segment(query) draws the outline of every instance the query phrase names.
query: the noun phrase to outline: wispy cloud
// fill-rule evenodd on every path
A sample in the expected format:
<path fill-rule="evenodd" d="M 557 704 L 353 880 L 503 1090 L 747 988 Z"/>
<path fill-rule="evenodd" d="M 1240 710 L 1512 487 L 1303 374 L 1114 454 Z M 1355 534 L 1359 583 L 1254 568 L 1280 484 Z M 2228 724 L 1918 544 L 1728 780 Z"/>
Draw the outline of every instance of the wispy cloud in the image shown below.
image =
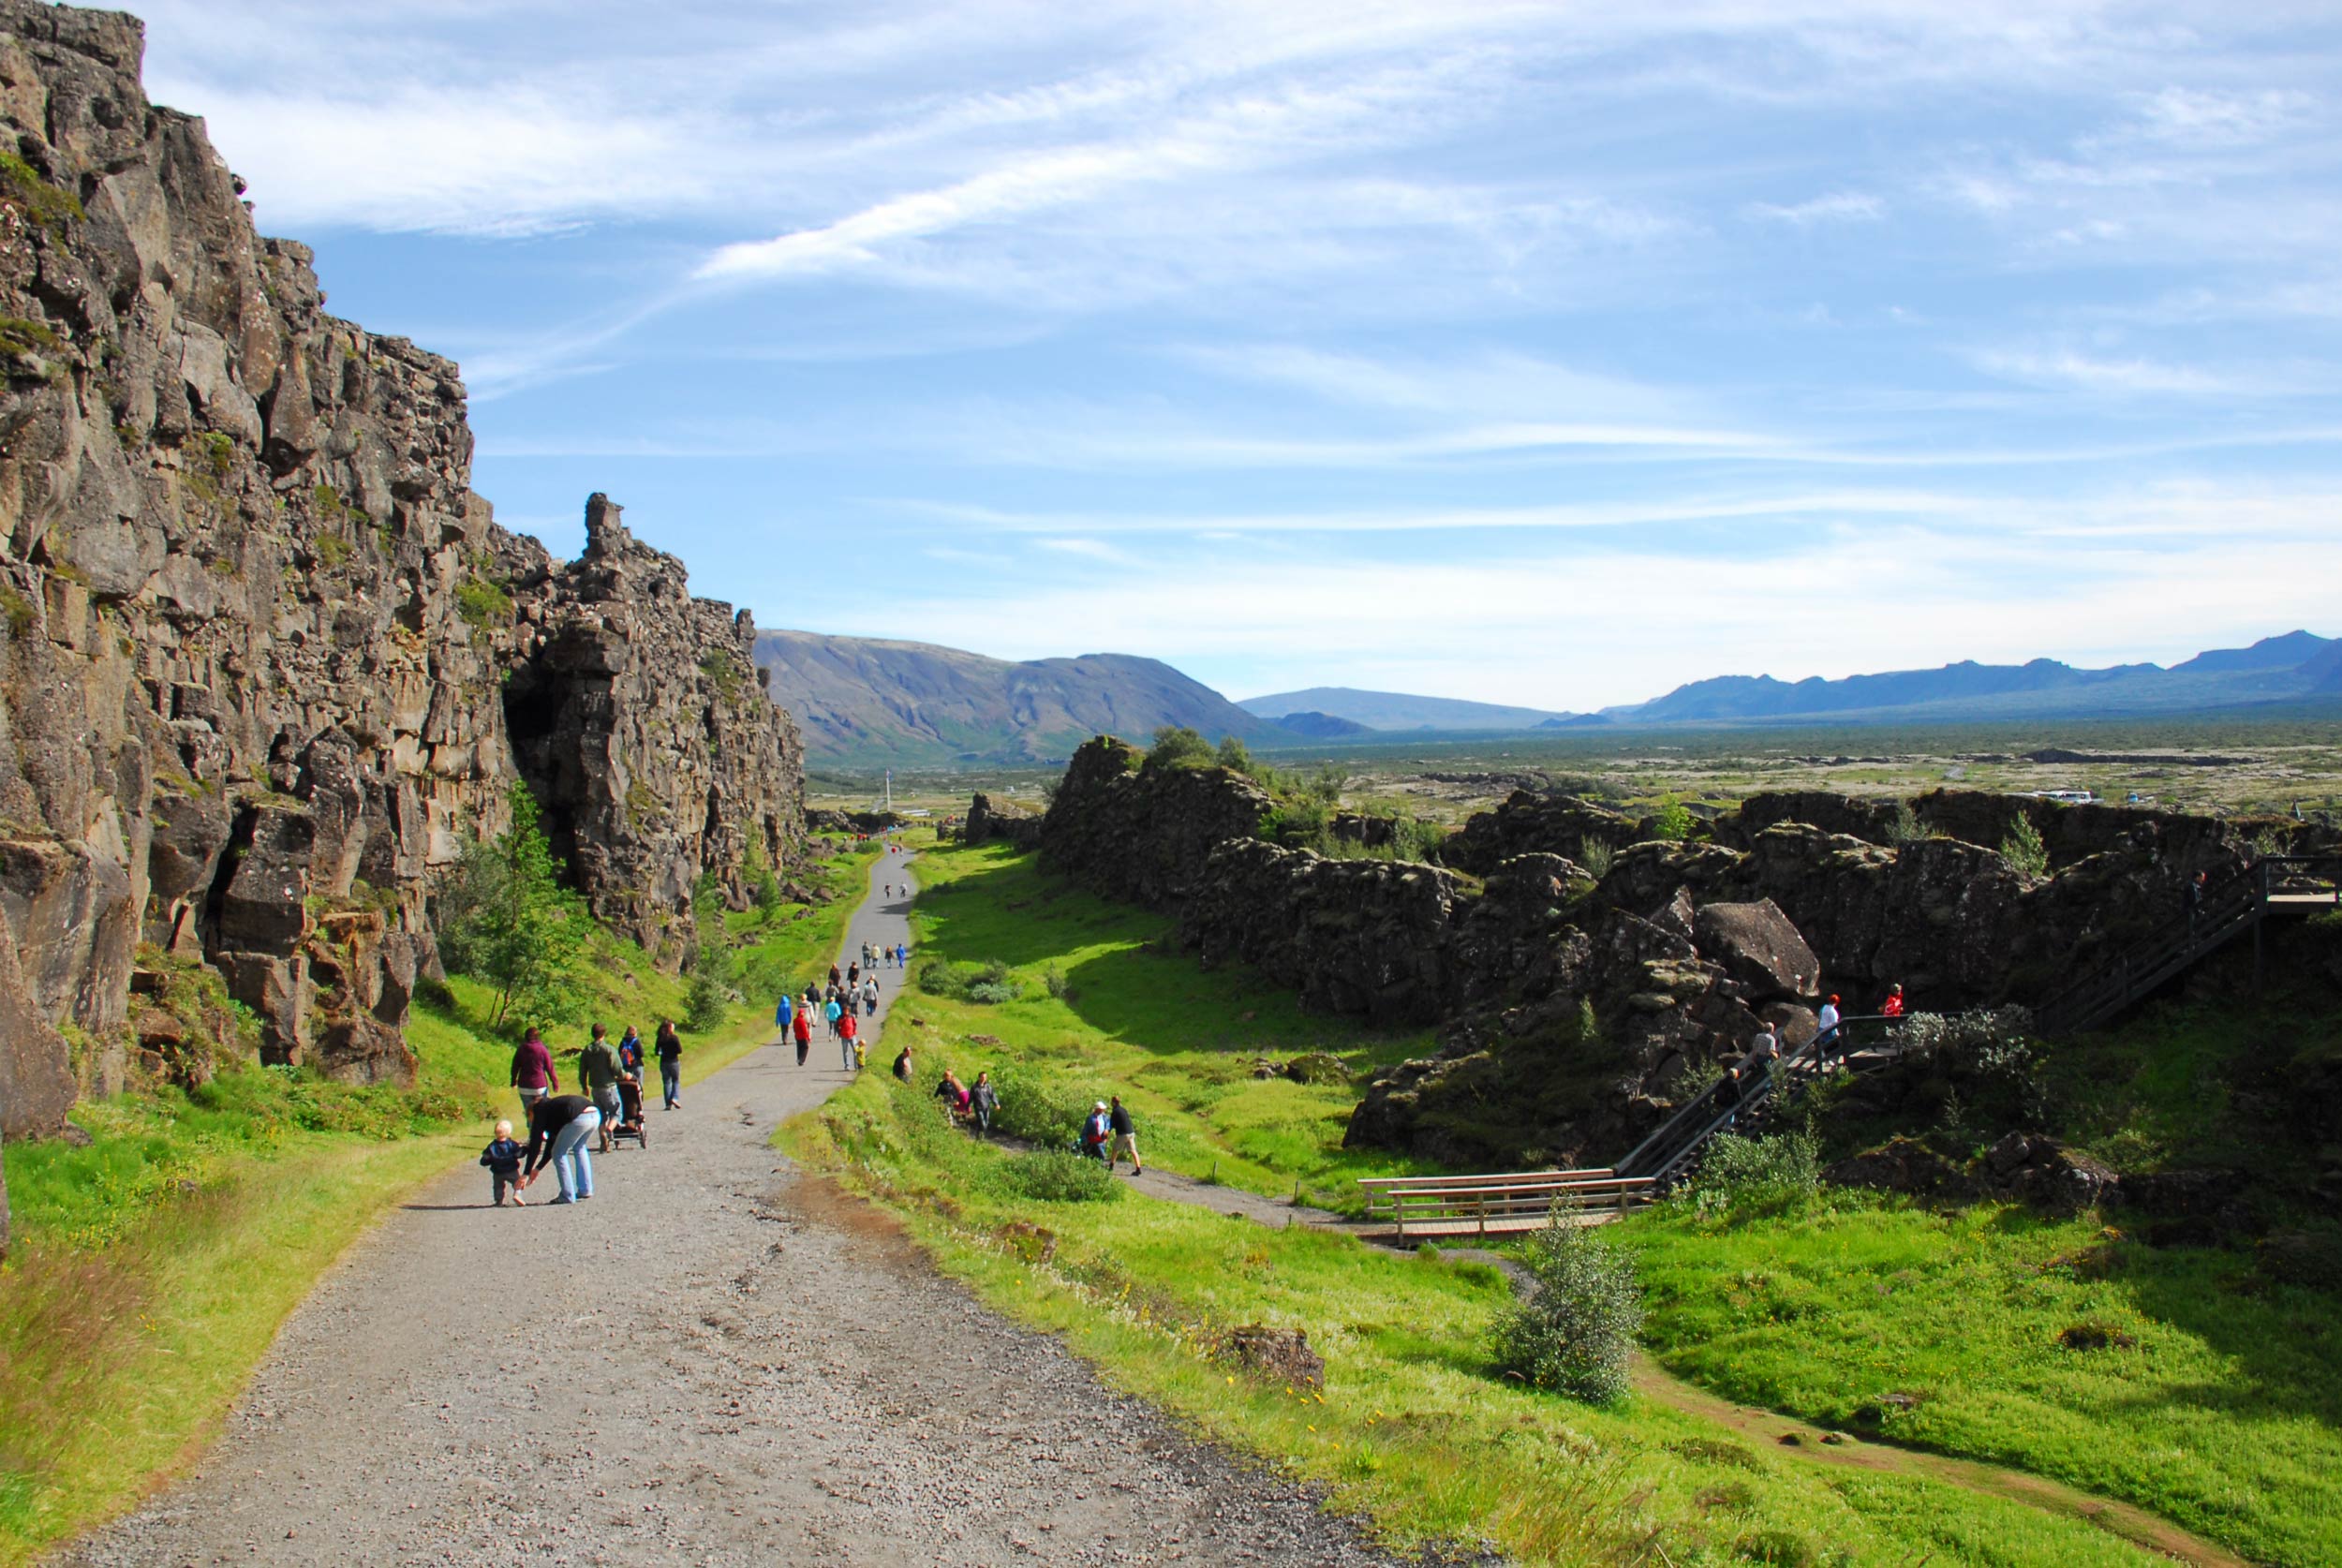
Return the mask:
<path fill-rule="evenodd" d="M 1817 224 L 1857 221 L 1875 222 L 1884 216 L 1888 207 L 1883 200 L 1868 193 L 1843 191 L 1816 197 L 1797 203 L 1783 205 L 1762 202 L 1751 203 L 1746 210 L 1751 216 L 1804 229 Z"/>

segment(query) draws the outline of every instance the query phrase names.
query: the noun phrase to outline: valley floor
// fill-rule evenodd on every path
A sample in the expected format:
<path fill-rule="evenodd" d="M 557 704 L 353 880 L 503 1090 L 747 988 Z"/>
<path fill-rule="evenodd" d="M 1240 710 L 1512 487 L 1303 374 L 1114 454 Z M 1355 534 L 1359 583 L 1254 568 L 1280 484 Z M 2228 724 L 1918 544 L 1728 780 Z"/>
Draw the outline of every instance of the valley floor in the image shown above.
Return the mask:
<path fill-rule="evenodd" d="M 69 1564 L 445 1561 L 948 1563 L 1167 1561 L 1361 1565 L 1385 1561 L 1291 1480 L 1238 1465 L 1096 1378 L 1052 1339 L 1009 1324 L 935 1274 L 879 1215 L 774 1159 L 767 1143 L 778 1121 L 819 1104 L 847 1082 L 834 1045 L 817 1039 L 809 1063 L 769 1046 L 689 1090 L 680 1112 L 650 1112 L 650 1146 L 596 1158 L 596 1198 L 582 1206 L 500 1210 L 487 1206 L 485 1174 L 463 1169 L 425 1187 L 353 1250 L 286 1326 L 218 1442 L 183 1484 L 61 1556 Z M 867 905 L 846 934 L 849 947 L 901 934 L 903 899 Z M 893 860 L 870 868 L 872 885 L 904 876 Z"/>

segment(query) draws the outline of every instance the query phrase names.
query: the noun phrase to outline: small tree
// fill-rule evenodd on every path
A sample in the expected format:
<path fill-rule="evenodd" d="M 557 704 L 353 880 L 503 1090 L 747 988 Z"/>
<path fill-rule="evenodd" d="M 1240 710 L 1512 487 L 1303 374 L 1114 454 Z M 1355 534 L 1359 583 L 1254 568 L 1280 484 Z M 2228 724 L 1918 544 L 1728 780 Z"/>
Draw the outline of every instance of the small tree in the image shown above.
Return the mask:
<path fill-rule="evenodd" d="M 1671 793 L 1662 797 L 1651 820 L 1653 836 L 1658 840 L 1680 841 L 1689 838 L 1692 831 L 1694 819 L 1689 807 Z"/>
<path fill-rule="evenodd" d="M 2039 877 L 2048 871 L 2049 852 L 2040 835 L 2028 817 L 2020 814 L 2001 843 L 2000 853 L 2013 868 L 2029 877 Z"/>
<path fill-rule="evenodd" d="M 684 1026 L 697 1032 L 707 1032 L 720 1027 L 726 1020 L 734 962 L 731 937 L 724 919 L 725 907 L 720 880 L 712 871 L 702 876 L 695 887 L 692 904 L 695 939 L 684 1005 Z"/>
<path fill-rule="evenodd" d="M 1231 734 L 1221 738 L 1217 752 L 1218 764 L 1237 772 L 1251 775 L 1255 767 L 1245 742 Z"/>
<path fill-rule="evenodd" d="M 1144 765 L 1150 769 L 1182 765 L 1206 765 L 1214 762 L 1216 754 L 1210 744 L 1195 730 L 1184 726 L 1163 725 L 1154 732 L 1153 744 L 1147 755 Z"/>
<path fill-rule="evenodd" d="M 495 840 L 468 842 L 437 898 L 437 929 L 447 963 L 492 986 L 497 996 L 492 1023 L 500 1024 L 514 1012 L 530 1018 L 554 1019 L 569 1015 L 585 924 L 573 895 L 561 884 L 561 868 L 542 831 L 540 808 L 526 786 L 515 781 L 508 795 L 512 820 L 508 831 Z"/>
<path fill-rule="evenodd" d="M 1630 1355 L 1643 1318 L 1641 1294 L 1631 1260 L 1590 1228 L 1556 1223 L 1532 1236 L 1524 1260 L 1534 1282 L 1531 1296 L 1500 1312 L 1491 1329 L 1491 1347 L 1498 1365 L 1535 1387 L 1551 1389 L 1591 1403 L 1613 1403 L 1628 1391 Z"/>

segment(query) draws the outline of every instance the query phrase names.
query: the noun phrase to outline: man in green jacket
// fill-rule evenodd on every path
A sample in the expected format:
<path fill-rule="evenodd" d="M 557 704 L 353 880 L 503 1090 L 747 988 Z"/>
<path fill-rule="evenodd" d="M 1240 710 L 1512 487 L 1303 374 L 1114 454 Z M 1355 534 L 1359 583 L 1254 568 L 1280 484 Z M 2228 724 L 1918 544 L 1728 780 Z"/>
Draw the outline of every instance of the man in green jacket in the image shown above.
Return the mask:
<path fill-rule="evenodd" d="M 615 1049 L 607 1042 L 605 1026 L 597 1022 L 592 1028 L 592 1040 L 579 1057 L 579 1078 L 602 1116 L 600 1133 L 600 1152 L 608 1153 L 612 1147 L 610 1131 L 622 1111 L 617 1086 L 625 1071 Z"/>

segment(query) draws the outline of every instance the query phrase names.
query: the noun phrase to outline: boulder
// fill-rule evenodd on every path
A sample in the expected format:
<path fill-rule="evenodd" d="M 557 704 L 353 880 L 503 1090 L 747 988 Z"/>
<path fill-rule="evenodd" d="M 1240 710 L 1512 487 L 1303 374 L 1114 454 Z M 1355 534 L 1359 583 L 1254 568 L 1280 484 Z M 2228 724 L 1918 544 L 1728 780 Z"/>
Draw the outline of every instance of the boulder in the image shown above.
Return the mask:
<path fill-rule="evenodd" d="M 1811 948 L 1777 905 L 1766 898 L 1747 903 L 1708 903 L 1698 907 L 1694 923 L 1695 940 L 1703 957 L 1719 964 L 1757 1000 L 1812 998 L 1817 993 L 1820 966 Z"/>
<path fill-rule="evenodd" d="M 1222 1346 L 1222 1357 L 1254 1376 L 1271 1383 L 1281 1382 L 1294 1388 L 1322 1388 L 1326 1368 L 1322 1357 L 1310 1349 L 1305 1330 L 1249 1324 L 1227 1331 Z"/>
<path fill-rule="evenodd" d="M 2019 1132 L 2007 1134 L 1988 1150 L 1981 1162 L 1993 1189 L 2053 1214 L 2070 1217 L 2116 1199 L 2120 1186 L 2115 1174 L 2102 1163 L 2071 1150 L 2055 1139 Z"/>
<path fill-rule="evenodd" d="M 1977 1195 L 1978 1184 L 1960 1166 L 1914 1139 L 1899 1137 L 1827 1167 L 1823 1178 L 1833 1185 L 1864 1188 L 1932 1199 L 1966 1199 Z"/>
<path fill-rule="evenodd" d="M 338 1082 L 359 1085 L 388 1084 L 407 1087 L 414 1083 L 418 1062 L 399 1032 L 369 1015 L 332 1020 L 317 1035 L 313 1060 L 324 1075 Z"/>

